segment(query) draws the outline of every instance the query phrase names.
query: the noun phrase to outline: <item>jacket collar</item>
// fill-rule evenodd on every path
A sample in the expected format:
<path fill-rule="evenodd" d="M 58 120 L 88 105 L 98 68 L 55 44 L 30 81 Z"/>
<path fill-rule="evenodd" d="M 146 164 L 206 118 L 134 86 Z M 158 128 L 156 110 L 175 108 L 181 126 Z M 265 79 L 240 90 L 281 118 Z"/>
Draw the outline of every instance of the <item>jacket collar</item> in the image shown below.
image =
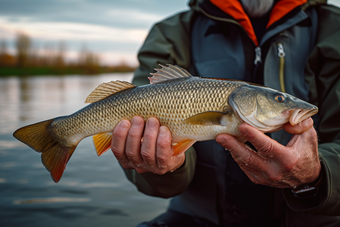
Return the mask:
<path fill-rule="evenodd" d="M 210 0 L 211 4 L 212 3 L 225 13 L 229 15 L 237 21 L 244 29 L 250 38 L 252 39 L 256 46 L 258 46 L 258 41 L 256 36 L 252 25 L 250 20 L 248 16 L 244 11 L 242 6 L 239 0 Z M 266 28 L 268 28 L 273 24 L 282 18 L 290 12 L 296 8 L 308 2 L 305 0 L 279 0 L 274 6 L 271 12 L 269 21 Z"/>

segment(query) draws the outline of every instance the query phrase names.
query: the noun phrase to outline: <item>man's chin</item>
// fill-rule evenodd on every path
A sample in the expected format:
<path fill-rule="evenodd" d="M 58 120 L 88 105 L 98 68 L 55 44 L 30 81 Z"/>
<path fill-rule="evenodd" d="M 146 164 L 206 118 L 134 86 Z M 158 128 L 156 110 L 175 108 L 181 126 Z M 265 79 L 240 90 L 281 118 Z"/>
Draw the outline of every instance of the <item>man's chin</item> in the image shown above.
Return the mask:
<path fill-rule="evenodd" d="M 249 17 L 254 18 L 259 18 L 267 14 L 271 9 L 273 5 L 274 1 L 275 0 L 240 0 L 245 11 Z"/>

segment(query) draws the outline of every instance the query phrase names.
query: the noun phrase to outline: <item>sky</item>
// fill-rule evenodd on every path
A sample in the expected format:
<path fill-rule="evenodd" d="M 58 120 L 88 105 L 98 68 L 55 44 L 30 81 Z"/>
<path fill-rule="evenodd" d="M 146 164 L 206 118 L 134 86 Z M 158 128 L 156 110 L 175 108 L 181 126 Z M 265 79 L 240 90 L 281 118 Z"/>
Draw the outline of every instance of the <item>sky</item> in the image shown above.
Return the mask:
<path fill-rule="evenodd" d="M 61 40 L 66 44 L 66 49 L 70 54 L 70 58 L 75 58 L 80 49 L 85 45 L 87 49 L 101 54 L 101 60 L 108 64 L 116 64 L 124 61 L 132 65 L 137 65 L 137 60 L 136 55 L 152 25 L 156 22 L 161 20 L 177 12 L 189 9 L 187 5 L 187 0 L 173 0 L 169 1 L 161 0 L 149 0 L 145 1 L 137 0 L 0 0 L 0 40 L 5 40 L 10 51 L 14 53 L 14 39 L 18 31 L 24 32 L 30 36 L 36 48 L 42 48 L 47 45 L 54 45 L 55 49 Z"/>
<path fill-rule="evenodd" d="M 60 41 L 64 41 L 70 59 L 75 59 L 80 49 L 85 46 L 89 50 L 100 53 L 101 61 L 106 64 L 117 64 L 123 61 L 131 65 L 137 65 L 137 60 L 136 55 L 144 40 L 148 32 L 154 23 L 170 16 L 178 12 L 189 9 L 187 5 L 188 0 L 115 0 L 0 0 L 0 41 L 5 40 L 10 51 L 14 53 L 14 39 L 18 31 L 24 32 L 30 36 L 36 48 L 42 48 L 47 45 L 57 46 Z M 340 0 L 330 0 L 329 3 L 340 6 Z"/>

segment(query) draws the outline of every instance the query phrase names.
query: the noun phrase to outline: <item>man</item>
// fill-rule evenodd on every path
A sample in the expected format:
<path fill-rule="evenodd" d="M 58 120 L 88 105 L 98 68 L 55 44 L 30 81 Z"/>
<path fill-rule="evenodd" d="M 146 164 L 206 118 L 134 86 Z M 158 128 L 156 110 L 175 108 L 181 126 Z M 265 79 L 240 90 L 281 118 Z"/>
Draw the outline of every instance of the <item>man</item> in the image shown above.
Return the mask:
<path fill-rule="evenodd" d="M 194 75 L 205 77 L 230 78 L 253 82 L 284 91 L 319 106 L 319 114 L 313 120 L 309 118 L 297 126 L 285 125 L 284 130 L 266 135 L 246 124 L 240 125 L 239 130 L 249 142 L 245 144 L 239 143 L 234 137 L 224 134 L 217 136 L 215 141 L 198 142 L 184 154 L 176 157 L 172 157 L 171 134 L 166 126 L 161 126 L 156 118 L 149 118 L 146 122 L 136 115 L 131 122 L 124 120 L 113 130 L 112 151 L 125 170 L 127 176 L 141 192 L 149 195 L 167 198 L 173 196 L 168 211 L 155 219 L 139 226 L 323 226 L 340 226 L 340 122 L 337 118 L 340 113 L 339 101 L 340 97 L 340 9 L 328 5 L 322 0 L 282 0 L 278 1 L 262 0 L 253 1 L 249 0 L 191 0 L 189 4 L 192 10 L 174 16 L 155 25 L 152 29 L 139 53 L 140 67 L 135 71 L 134 84 L 146 84 L 149 73 L 159 64 L 175 64 L 187 69 Z"/>

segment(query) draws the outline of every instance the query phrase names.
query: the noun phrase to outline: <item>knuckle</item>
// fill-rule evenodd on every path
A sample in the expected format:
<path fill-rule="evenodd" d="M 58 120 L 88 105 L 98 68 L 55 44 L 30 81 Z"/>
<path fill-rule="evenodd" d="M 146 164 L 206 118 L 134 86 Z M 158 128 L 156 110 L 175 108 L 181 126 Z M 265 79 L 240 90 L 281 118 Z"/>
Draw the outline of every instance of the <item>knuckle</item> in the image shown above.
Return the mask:
<path fill-rule="evenodd" d="M 274 149 L 274 147 L 272 143 L 264 143 L 264 145 L 263 143 L 261 147 L 260 145 L 259 151 L 261 151 L 263 153 L 271 153 Z"/>
<path fill-rule="evenodd" d="M 128 136 L 135 139 L 136 138 L 141 137 L 141 133 L 137 130 L 129 130 Z"/>
<path fill-rule="evenodd" d="M 153 133 L 147 132 L 145 132 L 143 139 L 145 141 L 151 141 L 156 139 L 157 135 Z"/>
<path fill-rule="evenodd" d="M 168 156 L 164 154 L 158 154 L 157 157 L 157 161 L 160 163 L 164 163 L 168 160 Z"/>
<path fill-rule="evenodd" d="M 283 171 L 288 172 L 292 172 L 294 169 L 297 163 L 294 161 L 287 163 L 283 166 Z"/>
<path fill-rule="evenodd" d="M 154 157 L 152 153 L 147 150 L 146 150 L 142 148 L 141 149 L 141 155 L 143 158 L 144 159 L 150 160 L 154 160 Z"/>
<path fill-rule="evenodd" d="M 126 148 L 125 153 L 128 158 L 134 158 L 136 155 L 134 151 L 132 149 Z"/>
<path fill-rule="evenodd" d="M 119 162 L 121 162 L 125 161 L 125 155 L 123 151 L 117 148 L 112 146 L 111 149 L 113 154 Z"/>
<path fill-rule="evenodd" d="M 161 149 L 166 149 L 170 147 L 170 142 L 167 140 L 162 140 L 158 141 L 158 147 Z"/>
<path fill-rule="evenodd" d="M 282 172 L 286 173 L 290 173 L 294 171 L 296 168 L 300 168 L 301 166 L 300 160 L 301 156 L 302 155 L 297 154 L 294 152 L 290 153 L 292 154 L 286 156 L 285 160 L 281 163 L 281 168 Z"/>
<path fill-rule="evenodd" d="M 247 137 L 247 141 L 249 141 L 251 143 L 256 143 L 257 139 L 255 136 L 251 135 L 248 134 Z"/>
<path fill-rule="evenodd" d="M 268 176 L 268 180 L 274 183 L 275 182 L 281 182 L 282 180 L 282 175 L 275 173 L 269 173 Z"/>
<path fill-rule="evenodd" d="M 240 164 L 250 168 L 252 167 L 255 160 L 254 154 L 248 154 L 238 160 Z"/>
<path fill-rule="evenodd" d="M 115 139 L 120 140 L 122 140 L 126 138 L 126 133 L 124 131 L 118 130 L 114 130 L 112 135 Z"/>
<path fill-rule="evenodd" d="M 113 153 L 116 157 L 121 155 L 122 152 L 114 145 L 113 146 L 112 144 L 111 149 Z"/>

